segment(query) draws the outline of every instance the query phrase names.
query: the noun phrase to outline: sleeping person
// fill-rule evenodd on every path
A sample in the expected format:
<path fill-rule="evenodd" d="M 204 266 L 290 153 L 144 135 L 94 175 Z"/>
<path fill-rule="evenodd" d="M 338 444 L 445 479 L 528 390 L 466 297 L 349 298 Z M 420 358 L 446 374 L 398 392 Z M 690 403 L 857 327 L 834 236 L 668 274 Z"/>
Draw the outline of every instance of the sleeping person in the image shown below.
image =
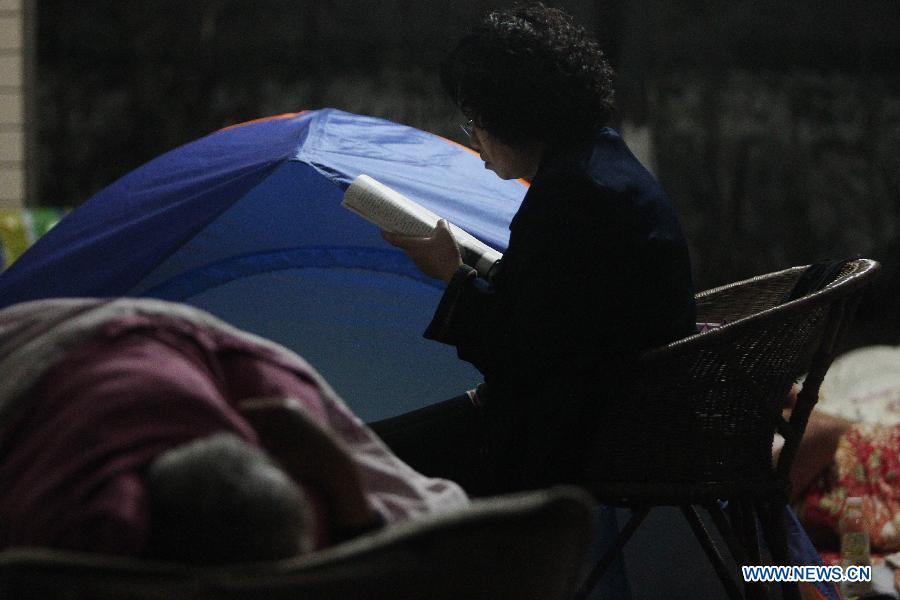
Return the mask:
<path fill-rule="evenodd" d="M 26 302 L 0 311 L 0 475 L 0 548 L 38 546 L 207 564 L 281 558 L 320 548 L 387 524 L 467 506 L 467 497 L 456 483 L 424 477 L 402 462 L 353 414 L 305 361 L 285 348 L 229 326 L 205 312 L 182 305 L 147 299 L 63 299 Z"/>

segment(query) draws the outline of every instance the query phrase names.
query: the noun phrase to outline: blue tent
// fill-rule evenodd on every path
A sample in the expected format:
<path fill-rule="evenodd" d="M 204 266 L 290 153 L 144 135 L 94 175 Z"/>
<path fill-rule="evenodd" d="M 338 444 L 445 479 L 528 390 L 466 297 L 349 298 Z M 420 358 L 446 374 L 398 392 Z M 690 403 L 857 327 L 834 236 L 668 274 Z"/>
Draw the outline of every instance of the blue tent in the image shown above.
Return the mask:
<path fill-rule="evenodd" d="M 441 295 L 443 283 L 423 277 L 403 254 L 383 241 L 375 227 L 339 206 L 343 191 L 354 177 L 363 172 L 409 196 L 501 251 L 507 246 L 508 225 L 526 190 L 524 184 L 499 180 L 471 151 L 440 137 L 388 121 L 327 109 L 265 119 L 222 130 L 162 155 L 107 187 L 65 218 L 0 276 L 0 307 L 32 299 L 62 296 L 145 296 L 184 302 L 206 309 L 230 323 L 286 345 L 311 361 L 364 420 L 383 417 L 456 395 L 480 381 L 477 372 L 457 358 L 454 350 L 420 337 Z"/>

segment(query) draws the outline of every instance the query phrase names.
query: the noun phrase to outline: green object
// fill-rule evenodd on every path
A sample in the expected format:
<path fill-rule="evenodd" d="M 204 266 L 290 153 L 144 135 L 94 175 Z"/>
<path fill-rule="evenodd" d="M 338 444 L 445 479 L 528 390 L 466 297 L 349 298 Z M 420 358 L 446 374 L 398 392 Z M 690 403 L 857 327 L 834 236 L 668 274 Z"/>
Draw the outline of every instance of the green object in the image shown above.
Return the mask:
<path fill-rule="evenodd" d="M 42 208 L 35 208 L 27 209 L 31 216 L 31 221 L 32 229 L 35 241 L 44 235 L 54 226 L 58 223 L 65 213 L 64 209 L 40 207 Z"/>
<path fill-rule="evenodd" d="M 841 536 L 841 566 L 846 572 L 849 567 L 865 566 L 871 568 L 870 543 L 868 524 L 864 515 L 862 497 L 849 497 L 845 503 L 844 511 L 839 523 L 839 529 Z M 871 591 L 872 587 L 871 579 L 865 581 L 845 580 L 842 583 L 841 589 L 845 597 L 852 599 L 860 597 Z"/>
<path fill-rule="evenodd" d="M 41 208 L 0 208 L 0 270 L 7 268 L 37 240 L 48 232 L 64 215 L 68 211 L 58 208 L 39 207 Z"/>

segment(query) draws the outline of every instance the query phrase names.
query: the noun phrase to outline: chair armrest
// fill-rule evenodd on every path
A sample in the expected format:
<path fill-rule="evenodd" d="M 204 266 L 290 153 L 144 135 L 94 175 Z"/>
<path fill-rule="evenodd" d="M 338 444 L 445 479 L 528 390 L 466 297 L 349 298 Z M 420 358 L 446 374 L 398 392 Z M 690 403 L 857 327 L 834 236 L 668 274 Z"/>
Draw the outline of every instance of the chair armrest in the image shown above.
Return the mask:
<path fill-rule="evenodd" d="M 474 502 L 469 508 L 389 528 L 313 554 L 280 561 L 223 567 L 194 568 L 165 563 L 42 549 L 19 549 L 0 552 L 0 597 L 14 597 L 22 600 L 82 597 L 97 599 L 227 598 L 232 599 L 282 598 L 371 600 L 416 597 L 441 599 L 518 597 L 567 598 L 573 592 L 591 536 L 595 509 L 591 496 L 577 488 L 558 488 L 551 490 L 491 498 Z"/>

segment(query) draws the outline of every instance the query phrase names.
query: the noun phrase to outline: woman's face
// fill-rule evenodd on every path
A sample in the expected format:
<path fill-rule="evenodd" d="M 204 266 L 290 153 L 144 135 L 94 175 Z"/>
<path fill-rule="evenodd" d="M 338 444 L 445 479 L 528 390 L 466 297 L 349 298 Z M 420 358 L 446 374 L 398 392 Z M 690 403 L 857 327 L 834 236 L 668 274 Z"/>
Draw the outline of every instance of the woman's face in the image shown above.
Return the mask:
<path fill-rule="evenodd" d="M 520 146 L 511 146 L 499 140 L 484 129 L 472 124 L 470 140 L 473 149 L 479 152 L 481 158 L 485 163 L 485 168 L 492 170 L 502 179 L 531 179 L 537 171 L 542 156 L 543 146 L 537 143 L 527 144 Z"/>

